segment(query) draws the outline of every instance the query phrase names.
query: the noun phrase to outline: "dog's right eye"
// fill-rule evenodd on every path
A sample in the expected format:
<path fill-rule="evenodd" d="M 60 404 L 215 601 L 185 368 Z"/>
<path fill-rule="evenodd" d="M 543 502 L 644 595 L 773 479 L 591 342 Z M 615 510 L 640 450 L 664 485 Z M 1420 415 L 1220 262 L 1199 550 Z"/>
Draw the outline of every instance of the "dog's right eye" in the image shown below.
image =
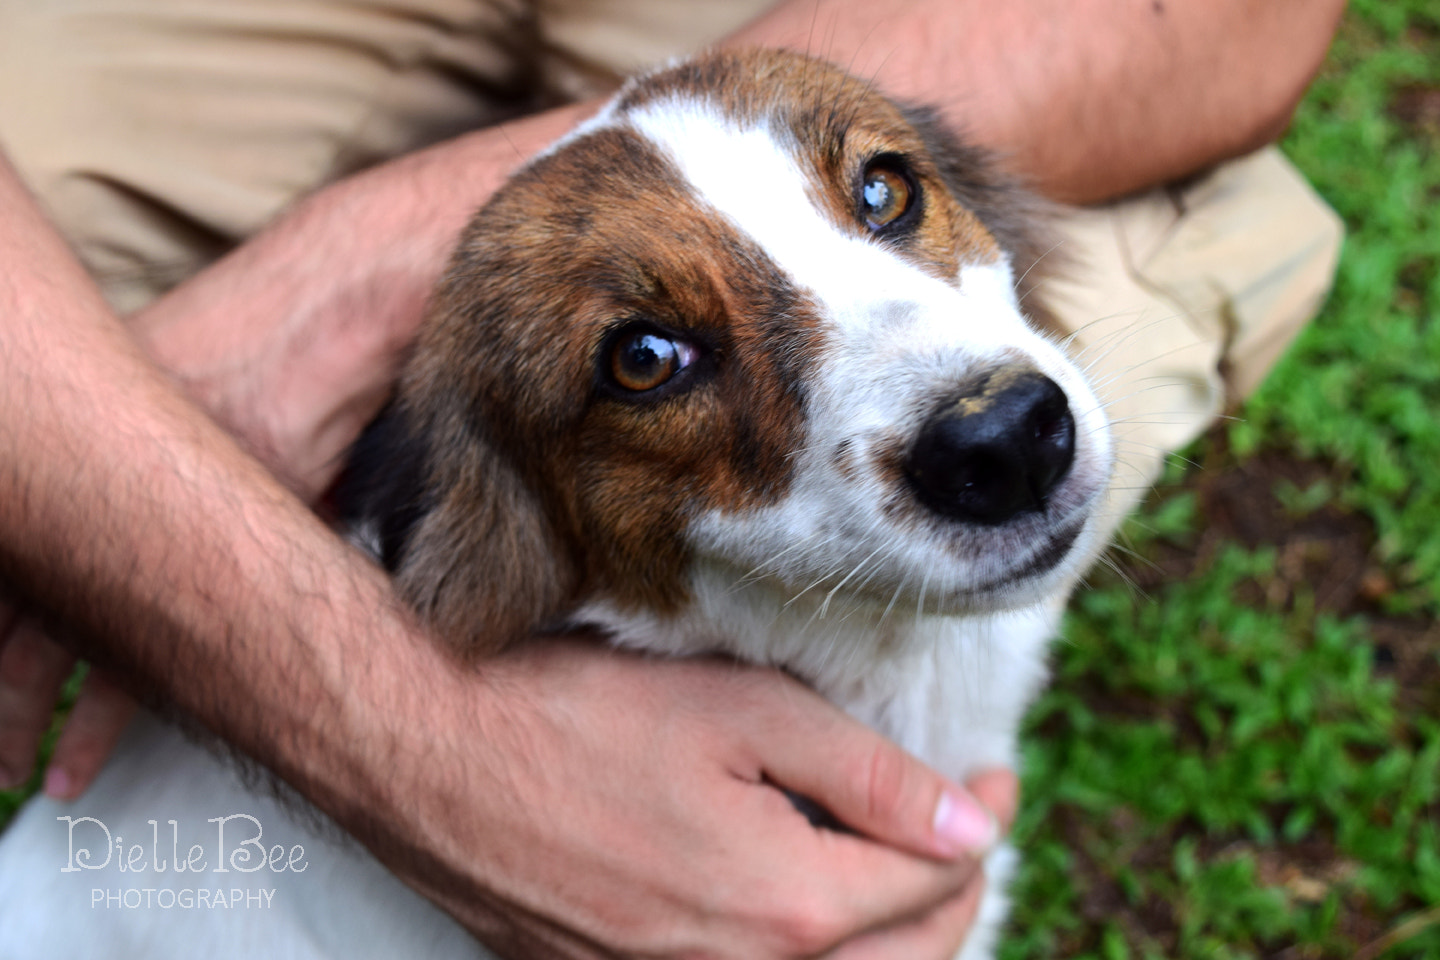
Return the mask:
<path fill-rule="evenodd" d="M 608 368 L 612 381 L 625 391 L 639 393 L 659 388 L 695 360 L 698 352 L 694 345 L 647 328 L 638 328 L 624 331 L 613 341 L 609 351 Z"/>
<path fill-rule="evenodd" d="M 881 233 L 902 219 L 913 207 L 917 196 L 917 190 L 902 161 L 895 157 L 886 155 L 872 160 L 863 172 L 859 194 L 860 215 L 871 231 Z"/>

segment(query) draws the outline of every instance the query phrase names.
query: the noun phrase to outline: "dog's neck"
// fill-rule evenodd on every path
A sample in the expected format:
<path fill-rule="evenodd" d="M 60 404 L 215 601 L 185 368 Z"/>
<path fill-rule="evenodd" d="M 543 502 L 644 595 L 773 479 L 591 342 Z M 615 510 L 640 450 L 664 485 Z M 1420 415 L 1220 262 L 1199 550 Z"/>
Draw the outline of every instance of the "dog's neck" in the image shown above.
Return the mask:
<path fill-rule="evenodd" d="M 1014 762 L 1014 734 L 1024 710 L 1044 682 L 1046 645 L 1057 629 L 1061 600 L 1001 612 L 956 616 L 923 611 L 916 600 L 883 602 L 818 587 L 798 594 L 771 581 L 749 581 L 733 568 L 700 561 L 691 572 L 691 601 L 680 613 L 666 616 L 647 611 L 625 611 L 599 597 L 577 611 L 574 621 L 603 628 L 617 645 L 672 656 L 720 655 L 785 669 L 853 716 L 955 777 L 984 766 Z"/>

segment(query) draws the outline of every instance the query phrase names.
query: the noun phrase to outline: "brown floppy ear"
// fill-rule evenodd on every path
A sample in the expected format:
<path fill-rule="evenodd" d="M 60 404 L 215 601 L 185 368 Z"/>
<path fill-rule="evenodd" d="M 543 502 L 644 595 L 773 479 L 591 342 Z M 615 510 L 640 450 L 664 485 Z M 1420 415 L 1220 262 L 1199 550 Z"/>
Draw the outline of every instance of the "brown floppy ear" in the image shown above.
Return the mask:
<path fill-rule="evenodd" d="M 510 463 L 482 436 L 481 427 L 443 411 L 416 410 L 397 400 L 375 422 L 354 449 L 339 496 L 344 518 L 393 574 L 398 591 L 432 630 L 460 653 L 482 656 L 555 624 L 572 604 L 577 580 L 574 563 L 566 559 L 537 498 Z"/>

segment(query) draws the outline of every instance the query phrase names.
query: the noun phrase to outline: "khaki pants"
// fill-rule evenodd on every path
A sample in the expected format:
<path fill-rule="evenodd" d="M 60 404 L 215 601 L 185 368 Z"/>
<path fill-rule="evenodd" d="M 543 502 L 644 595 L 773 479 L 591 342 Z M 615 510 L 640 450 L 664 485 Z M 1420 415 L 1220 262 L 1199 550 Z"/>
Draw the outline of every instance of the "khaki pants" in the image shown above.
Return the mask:
<path fill-rule="evenodd" d="M 355 170 L 463 131 L 610 88 L 621 75 L 717 39 L 766 7 L 762 0 L 0 0 L 0 141 L 121 313 L 134 310 L 250 235 L 300 195 Z M 1043 292 L 1109 401 L 1122 459 L 1115 486 L 1115 515 L 1123 515 L 1153 482 L 1165 455 L 1198 435 L 1227 401 L 1252 390 L 1326 294 L 1342 237 L 1338 219 L 1276 151 L 1270 149 L 1221 167 L 1195 182 L 1098 208 L 1074 210 L 1062 225 L 1071 275 Z"/>

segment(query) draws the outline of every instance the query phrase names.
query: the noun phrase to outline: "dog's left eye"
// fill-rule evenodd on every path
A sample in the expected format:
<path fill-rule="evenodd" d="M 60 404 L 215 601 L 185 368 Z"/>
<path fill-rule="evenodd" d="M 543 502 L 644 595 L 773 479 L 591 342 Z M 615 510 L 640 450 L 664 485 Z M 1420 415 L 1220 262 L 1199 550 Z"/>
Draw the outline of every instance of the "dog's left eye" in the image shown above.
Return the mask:
<path fill-rule="evenodd" d="M 910 180 L 896 160 L 881 158 L 871 162 L 864 172 L 860 190 L 860 202 L 861 212 L 870 230 L 878 231 L 899 219 L 911 207 L 915 192 Z"/>
<path fill-rule="evenodd" d="M 695 346 L 683 340 L 672 338 L 651 329 L 641 328 L 622 332 L 614 341 L 609 353 L 609 372 L 614 383 L 625 390 L 637 393 L 657 389 L 694 361 L 698 353 Z"/>

